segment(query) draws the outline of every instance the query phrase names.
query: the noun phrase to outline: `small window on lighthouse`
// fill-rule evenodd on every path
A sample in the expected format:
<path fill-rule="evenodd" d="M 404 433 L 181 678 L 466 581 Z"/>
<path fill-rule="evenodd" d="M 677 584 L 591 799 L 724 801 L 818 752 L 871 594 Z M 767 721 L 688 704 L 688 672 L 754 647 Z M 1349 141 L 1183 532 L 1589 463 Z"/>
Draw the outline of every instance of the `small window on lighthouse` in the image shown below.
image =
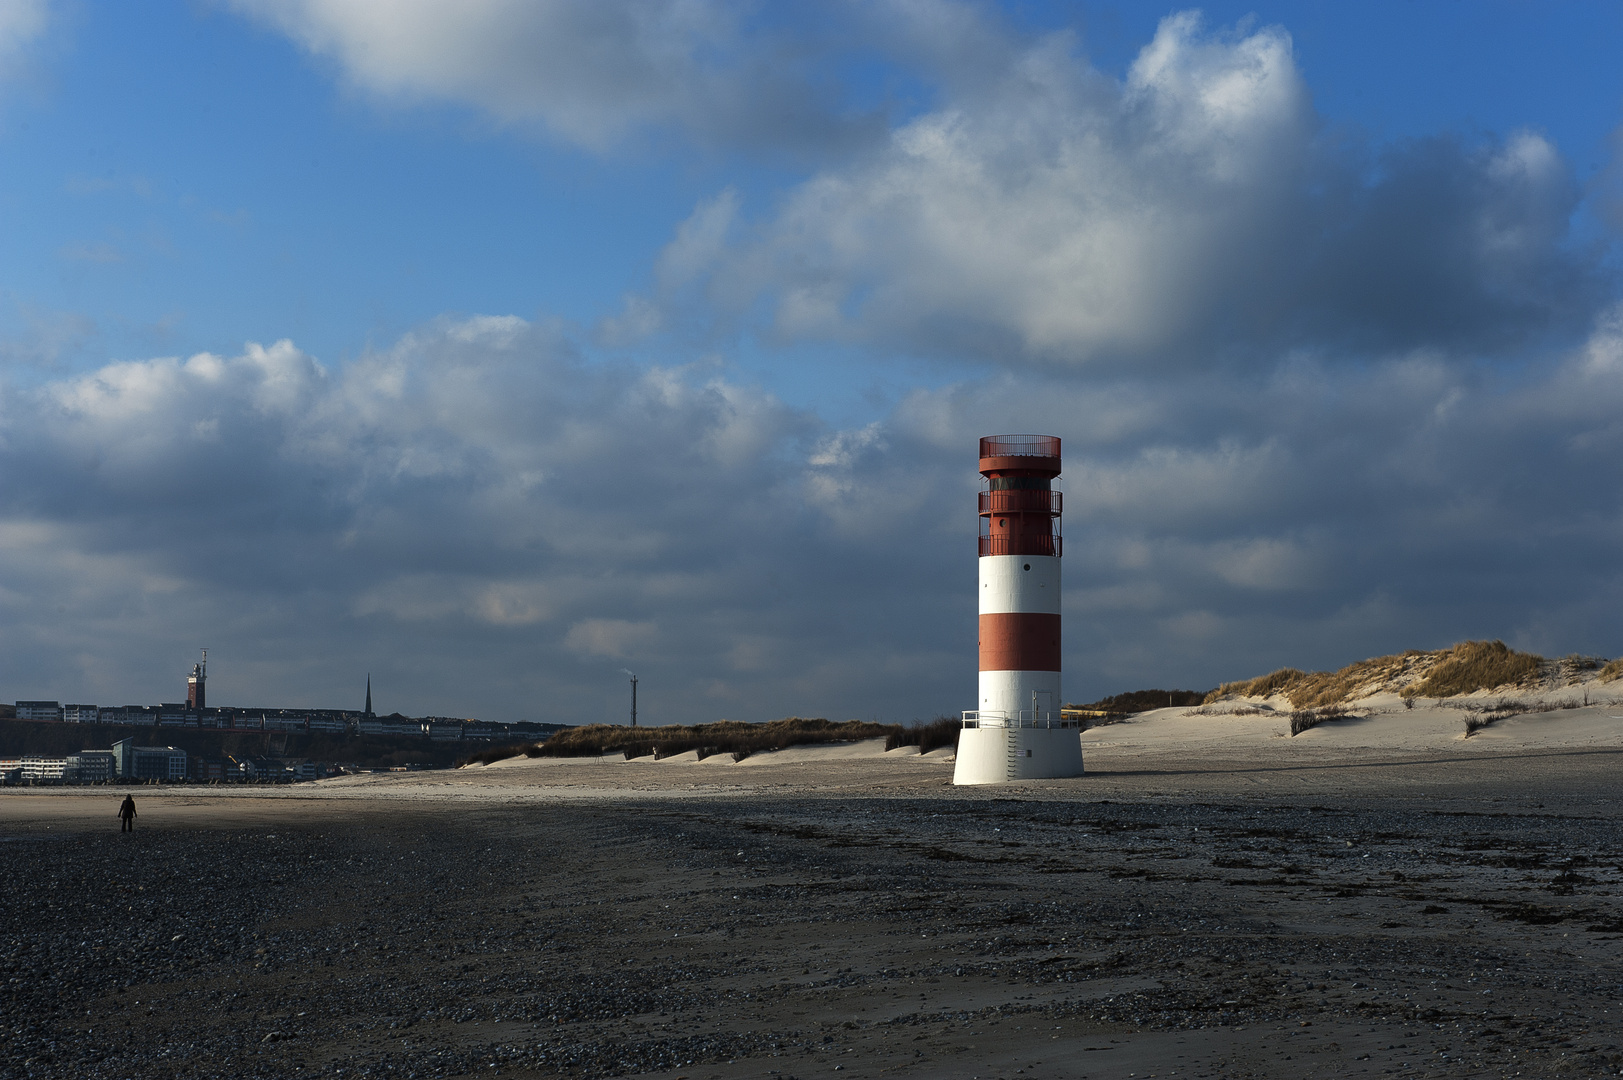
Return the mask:
<path fill-rule="evenodd" d="M 1000 527 L 1006 527 L 1006 519 L 1000 519 L 999 524 Z"/>
<path fill-rule="evenodd" d="M 1024 564 L 1024 571 L 1031 571 L 1031 564 Z"/>

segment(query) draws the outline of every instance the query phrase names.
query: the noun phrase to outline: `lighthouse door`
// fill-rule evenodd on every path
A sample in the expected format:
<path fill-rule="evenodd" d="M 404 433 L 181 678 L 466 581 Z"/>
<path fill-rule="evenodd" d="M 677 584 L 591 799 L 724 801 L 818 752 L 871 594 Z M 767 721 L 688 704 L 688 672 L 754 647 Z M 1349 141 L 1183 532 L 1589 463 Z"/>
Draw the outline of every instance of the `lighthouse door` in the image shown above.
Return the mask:
<path fill-rule="evenodd" d="M 1053 711 L 1057 707 L 1054 701 L 1054 695 L 1052 691 L 1044 690 L 1032 690 L 1031 695 L 1031 710 L 1029 715 L 1034 722 L 1041 719 L 1051 719 Z"/>

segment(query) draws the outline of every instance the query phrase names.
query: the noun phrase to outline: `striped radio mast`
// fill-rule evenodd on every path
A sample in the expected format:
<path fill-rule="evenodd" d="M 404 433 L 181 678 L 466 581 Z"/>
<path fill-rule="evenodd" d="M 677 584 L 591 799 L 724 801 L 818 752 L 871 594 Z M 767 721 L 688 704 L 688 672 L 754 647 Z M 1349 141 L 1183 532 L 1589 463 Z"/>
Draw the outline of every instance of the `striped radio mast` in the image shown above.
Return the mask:
<path fill-rule="evenodd" d="M 1055 436 L 1007 435 L 980 439 L 980 472 L 988 486 L 979 494 L 979 668 L 977 709 L 964 712 L 953 783 L 980 784 L 1082 775 L 1080 723 L 1062 718 L 1060 572 L 1062 495 L 1051 487 L 1061 470 L 1061 440 Z"/>

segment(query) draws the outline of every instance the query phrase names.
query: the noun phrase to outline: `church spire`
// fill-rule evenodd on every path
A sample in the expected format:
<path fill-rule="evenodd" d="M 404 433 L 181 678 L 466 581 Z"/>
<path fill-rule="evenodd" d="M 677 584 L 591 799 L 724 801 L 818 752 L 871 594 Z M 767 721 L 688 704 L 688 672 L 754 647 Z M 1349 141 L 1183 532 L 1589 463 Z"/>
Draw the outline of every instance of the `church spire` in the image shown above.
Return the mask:
<path fill-rule="evenodd" d="M 370 680 L 370 675 L 368 672 L 366 686 L 366 694 L 364 711 L 364 715 L 369 718 L 373 716 L 373 711 Z"/>

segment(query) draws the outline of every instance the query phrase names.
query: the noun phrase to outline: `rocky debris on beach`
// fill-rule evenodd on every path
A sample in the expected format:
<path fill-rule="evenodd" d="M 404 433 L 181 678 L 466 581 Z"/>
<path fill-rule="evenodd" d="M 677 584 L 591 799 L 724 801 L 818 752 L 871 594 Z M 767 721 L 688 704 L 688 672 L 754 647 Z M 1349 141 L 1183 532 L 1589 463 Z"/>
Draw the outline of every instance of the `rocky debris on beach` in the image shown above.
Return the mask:
<path fill-rule="evenodd" d="M 146 828 L 131 834 L 14 826 L 3 834 L 11 872 L 0 879 L 0 1077 L 617 1076 L 705 1067 L 691 1075 L 935 1074 L 962 1062 L 987 1062 L 989 1075 L 1062 1075 L 1130 1047 L 1136 1061 L 1200 1061 L 1227 1075 L 1316 1075 L 1349 1065 L 1420 1075 L 1593 1075 L 1618 1070 L 1623 984 L 1618 821 L 1575 801 L 1491 812 L 1405 800 L 1059 800 L 1012 791 L 994 799 L 756 797 L 495 808 L 290 813 L 271 828 Z"/>

